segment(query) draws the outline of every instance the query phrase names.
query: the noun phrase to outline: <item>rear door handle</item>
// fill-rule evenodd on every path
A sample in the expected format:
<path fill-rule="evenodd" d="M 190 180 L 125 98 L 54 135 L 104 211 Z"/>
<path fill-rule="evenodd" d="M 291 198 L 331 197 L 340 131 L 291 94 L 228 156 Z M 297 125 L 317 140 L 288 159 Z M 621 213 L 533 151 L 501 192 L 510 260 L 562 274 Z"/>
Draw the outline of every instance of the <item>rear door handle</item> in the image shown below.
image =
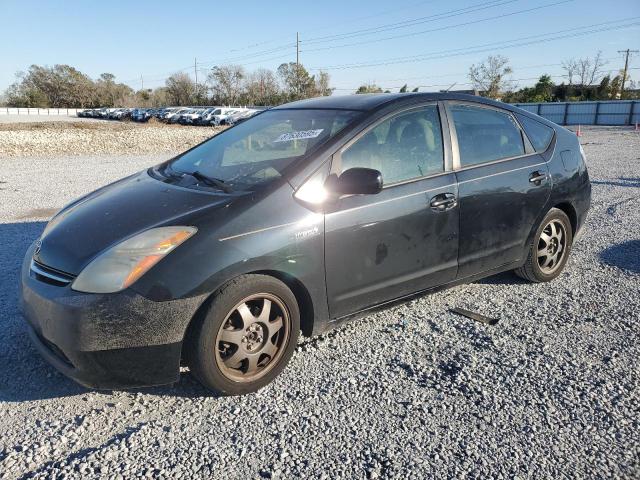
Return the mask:
<path fill-rule="evenodd" d="M 444 211 L 453 208 L 457 205 L 457 200 L 454 194 L 450 193 L 445 193 L 434 196 L 431 200 L 430 203 L 431 208 L 436 211 Z"/>
<path fill-rule="evenodd" d="M 536 171 L 531 173 L 529 178 L 529 182 L 534 183 L 538 185 L 548 177 L 545 173 L 541 173 L 540 171 Z"/>

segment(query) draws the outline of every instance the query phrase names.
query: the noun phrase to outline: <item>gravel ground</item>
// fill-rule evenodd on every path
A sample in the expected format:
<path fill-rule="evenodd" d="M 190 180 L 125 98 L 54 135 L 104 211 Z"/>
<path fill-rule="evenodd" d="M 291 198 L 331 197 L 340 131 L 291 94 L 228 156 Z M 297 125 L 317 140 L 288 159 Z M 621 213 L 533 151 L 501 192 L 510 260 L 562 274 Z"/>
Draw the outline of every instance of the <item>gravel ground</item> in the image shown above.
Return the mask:
<path fill-rule="evenodd" d="M 8 114 L 0 112 L 0 124 L 30 123 L 39 122 L 99 122 L 104 120 L 97 119 L 78 117 L 74 115 L 47 115 L 23 114 L 19 115 L 15 114 Z"/>
<path fill-rule="evenodd" d="M 640 134 L 620 129 L 586 128 L 582 138 L 593 183 L 593 205 L 584 236 L 575 247 L 565 273 L 551 284 L 530 285 L 508 273 L 428 296 L 350 323 L 318 338 L 302 340 L 289 366 L 277 380 L 256 394 L 234 398 L 211 398 L 185 371 L 175 386 L 130 391 L 96 392 L 77 386 L 43 362 L 29 343 L 17 305 L 18 267 L 28 244 L 39 235 L 52 211 L 80 194 L 167 157 L 158 156 L 132 157 L 58 157 L 50 159 L 0 159 L 0 270 L 0 322 L 3 336 L 0 352 L 0 478 L 131 478 L 135 477 L 244 479 L 253 478 L 640 478 L 640 403 L 638 358 L 640 354 Z M 467 307 L 501 320 L 492 327 L 447 312 L 453 306 Z"/>
<path fill-rule="evenodd" d="M 13 123 L 0 123 L 0 158 L 10 158 L 66 156 L 100 155 L 104 154 L 119 155 L 141 155 L 161 153 L 174 153 L 183 151 L 221 131 L 225 127 L 204 127 L 168 125 L 155 121 L 143 123 L 82 119 L 86 121 L 60 122 Z"/>

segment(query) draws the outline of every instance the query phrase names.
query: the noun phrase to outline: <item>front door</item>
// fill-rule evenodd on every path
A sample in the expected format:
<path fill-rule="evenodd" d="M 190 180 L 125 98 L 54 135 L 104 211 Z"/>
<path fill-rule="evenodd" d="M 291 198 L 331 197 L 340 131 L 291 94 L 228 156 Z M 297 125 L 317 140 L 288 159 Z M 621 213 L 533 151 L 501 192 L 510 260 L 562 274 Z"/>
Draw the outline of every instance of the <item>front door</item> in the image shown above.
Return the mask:
<path fill-rule="evenodd" d="M 463 102 L 459 103 L 449 102 L 447 111 L 453 136 L 453 156 L 457 174 L 460 216 L 459 264 L 458 277 L 463 278 L 522 260 L 529 234 L 541 215 L 550 193 L 549 171 L 545 160 L 535 152 L 511 113 L 498 108 Z"/>
<path fill-rule="evenodd" d="M 374 168 L 380 171 L 385 185 L 381 193 L 373 195 L 354 195 L 343 197 L 328 209 L 325 216 L 325 256 L 327 291 L 331 317 L 336 318 L 437 285 L 453 280 L 457 272 L 458 213 L 455 175 L 449 167 L 449 142 L 443 140 L 439 108 L 435 103 L 408 110 L 385 118 L 364 132 L 333 157 L 332 172 L 338 174 L 352 167 Z"/>

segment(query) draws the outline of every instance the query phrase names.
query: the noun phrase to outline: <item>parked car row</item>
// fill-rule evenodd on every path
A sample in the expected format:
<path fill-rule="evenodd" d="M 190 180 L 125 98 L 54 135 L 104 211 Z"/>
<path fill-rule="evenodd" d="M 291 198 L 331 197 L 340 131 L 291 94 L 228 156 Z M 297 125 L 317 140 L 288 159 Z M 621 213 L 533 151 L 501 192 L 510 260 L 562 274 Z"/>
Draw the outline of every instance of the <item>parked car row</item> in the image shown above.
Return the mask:
<path fill-rule="evenodd" d="M 122 120 L 130 118 L 131 114 L 134 109 L 130 108 L 100 108 L 98 109 L 90 109 L 84 110 L 77 112 L 77 117 L 90 118 L 108 119 L 117 120 Z"/>
<path fill-rule="evenodd" d="M 240 107 L 215 107 L 188 107 L 168 108 L 163 111 L 157 118 L 161 121 L 172 124 L 179 123 L 185 125 L 233 125 L 249 118 L 259 112 L 259 109 Z"/>
<path fill-rule="evenodd" d="M 148 122 L 152 117 L 165 123 L 174 124 L 207 126 L 218 125 L 235 125 L 259 113 L 261 109 L 241 107 L 223 107 L 213 106 L 211 107 L 177 107 L 155 108 L 103 108 L 82 110 L 77 113 L 77 117 L 119 120 L 130 120 L 138 122 Z"/>

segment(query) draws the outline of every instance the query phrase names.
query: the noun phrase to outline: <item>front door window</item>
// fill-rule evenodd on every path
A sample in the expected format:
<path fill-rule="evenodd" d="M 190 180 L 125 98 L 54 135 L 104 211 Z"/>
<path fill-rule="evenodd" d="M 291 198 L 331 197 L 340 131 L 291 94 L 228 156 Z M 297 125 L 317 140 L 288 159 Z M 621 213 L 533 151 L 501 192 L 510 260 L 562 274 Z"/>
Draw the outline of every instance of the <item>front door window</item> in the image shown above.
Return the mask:
<path fill-rule="evenodd" d="M 431 105 L 397 115 L 382 122 L 373 128 L 344 151 L 341 156 L 342 163 L 340 173 L 350 168 L 357 167 L 373 168 L 380 171 L 385 185 L 403 182 L 443 172 L 444 166 L 443 146 L 439 114 L 436 105 Z"/>

